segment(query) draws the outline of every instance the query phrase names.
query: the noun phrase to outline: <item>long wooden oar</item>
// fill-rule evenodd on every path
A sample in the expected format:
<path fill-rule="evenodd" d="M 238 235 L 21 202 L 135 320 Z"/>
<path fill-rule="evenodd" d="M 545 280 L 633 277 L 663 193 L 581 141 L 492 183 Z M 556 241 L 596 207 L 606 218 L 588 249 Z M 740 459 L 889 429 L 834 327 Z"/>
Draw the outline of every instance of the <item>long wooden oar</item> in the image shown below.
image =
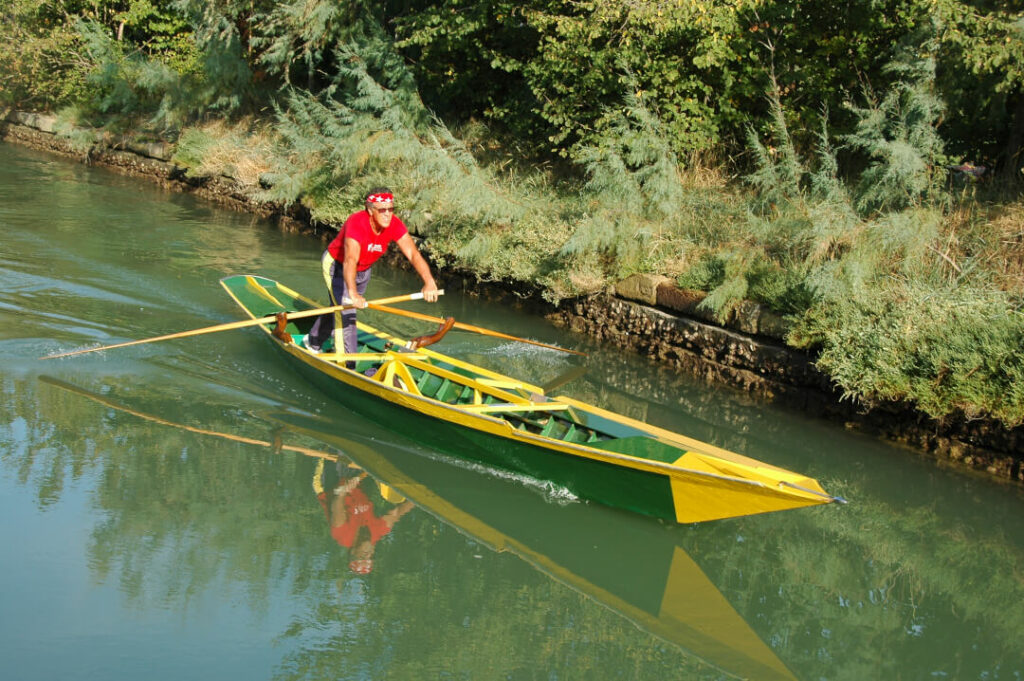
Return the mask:
<path fill-rule="evenodd" d="M 276 321 L 276 315 L 216 325 L 161 336 L 98 347 L 60 353 L 43 356 L 38 359 L 48 359 L 64 357 L 136 345 L 218 332 L 272 323 Z M 288 312 L 288 320 L 320 315 L 339 311 L 356 308 L 355 304 L 343 304 L 333 306 L 293 312 Z M 424 298 L 421 292 L 384 298 L 368 301 L 369 305 L 418 300 Z M 439 290 L 438 295 L 443 294 L 443 290 Z"/>
<path fill-rule="evenodd" d="M 578 355 L 586 356 L 586 353 L 543 343 L 459 322 L 455 322 L 453 327 L 481 334 L 529 344 Z M 374 301 L 368 304 L 368 308 L 384 312 L 421 320 L 443 323 L 445 319 L 385 306 L 382 301 Z"/>

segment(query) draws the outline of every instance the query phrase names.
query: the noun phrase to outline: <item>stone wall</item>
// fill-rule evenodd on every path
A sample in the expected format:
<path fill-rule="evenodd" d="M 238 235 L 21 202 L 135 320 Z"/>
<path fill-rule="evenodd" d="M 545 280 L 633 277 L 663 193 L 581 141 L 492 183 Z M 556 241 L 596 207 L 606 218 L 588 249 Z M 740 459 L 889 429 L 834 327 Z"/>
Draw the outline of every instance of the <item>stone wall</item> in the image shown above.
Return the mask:
<path fill-rule="evenodd" d="M 556 308 L 543 303 L 534 291 L 515 291 L 517 302 L 530 301 L 535 311 L 572 330 L 623 347 L 713 384 L 726 384 L 746 391 L 758 399 L 772 401 L 906 445 L 914 451 L 934 455 L 938 461 L 1005 480 L 1024 481 L 1024 428 L 1008 429 L 995 422 L 954 417 L 939 423 L 905 404 L 863 405 L 843 398 L 828 378 L 816 369 L 813 357 L 783 345 L 787 321 L 765 307 L 749 301 L 740 305 L 730 318 L 720 323 L 698 306 L 706 294 L 678 288 L 670 278 L 653 275 L 635 275 L 617 284 L 612 292 L 567 302 Z M 293 206 L 288 208 L 254 200 L 231 177 L 193 178 L 172 162 L 172 149 L 164 143 L 126 140 L 112 148 L 75 149 L 67 140 L 55 134 L 55 118 L 41 114 L 0 111 L 0 139 L 57 153 L 147 179 L 172 190 L 190 192 L 229 207 L 272 219 L 281 229 L 306 233 L 322 240 L 334 235 L 334 227 L 313 224 L 304 208 Z M 499 298 L 513 295 L 506 289 L 477 281 L 471 272 L 446 273 L 446 288 L 480 291 Z M 401 258 L 389 258 L 394 263 L 405 264 Z"/>
<path fill-rule="evenodd" d="M 953 417 L 939 422 L 905 404 L 891 403 L 868 406 L 843 397 L 828 377 L 816 369 L 813 356 L 781 345 L 778 322 L 772 320 L 766 329 L 758 325 L 762 312 L 751 303 L 725 326 L 710 323 L 699 310 L 698 316 L 677 310 L 664 303 L 680 300 L 687 306 L 695 305 L 693 292 L 679 291 L 670 296 L 660 295 L 654 304 L 607 295 L 572 301 L 547 314 L 550 319 L 571 329 L 645 355 L 693 375 L 711 384 L 720 382 L 746 391 L 757 397 L 800 410 L 809 415 L 826 418 L 937 457 L 941 461 L 1007 480 L 1024 481 L 1021 465 L 1024 454 L 1024 428 L 1009 429 L 994 421 Z M 663 290 L 668 285 L 662 280 L 656 290 Z M 740 327 L 761 330 L 741 333 Z"/>

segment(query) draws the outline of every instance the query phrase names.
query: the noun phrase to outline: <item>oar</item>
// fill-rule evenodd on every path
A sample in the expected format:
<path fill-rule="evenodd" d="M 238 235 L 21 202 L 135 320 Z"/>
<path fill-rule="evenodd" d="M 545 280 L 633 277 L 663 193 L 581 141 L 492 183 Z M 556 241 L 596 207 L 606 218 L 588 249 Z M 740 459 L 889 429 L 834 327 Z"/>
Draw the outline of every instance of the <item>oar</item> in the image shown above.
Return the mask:
<path fill-rule="evenodd" d="M 38 359 L 48 359 L 64 357 L 136 345 L 218 332 L 261 325 L 275 322 L 276 316 L 272 315 L 264 317 L 216 325 L 161 336 L 98 347 L 47 355 Z M 356 304 L 343 304 L 326 307 L 287 313 L 290 320 L 325 314 L 343 310 L 356 308 Z M 423 298 L 422 292 L 408 294 L 367 301 L 369 305 L 418 300 Z M 443 290 L 439 290 L 438 295 L 443 294 Z"/>
<path fill-rule="evenodd" d="M 499 338 L 530 344 L 546 348 L 579 355 L 586 357 L 586 353 L 543 343 L 463 323 L 455 322 L 453 327 Z M 384 306 L 381 301 L 373 301 L 368 304 L 368 308 L 388 313 L 420 320 L 444 323 L 444 319 L 423 314 Z"/>

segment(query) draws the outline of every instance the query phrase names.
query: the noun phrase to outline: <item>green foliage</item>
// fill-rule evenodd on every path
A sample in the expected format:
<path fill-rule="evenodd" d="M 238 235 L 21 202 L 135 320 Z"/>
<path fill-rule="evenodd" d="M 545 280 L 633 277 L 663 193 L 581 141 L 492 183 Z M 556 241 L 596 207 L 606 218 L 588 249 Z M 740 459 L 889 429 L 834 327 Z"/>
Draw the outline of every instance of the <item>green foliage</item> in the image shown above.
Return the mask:
<path fill-rule="evenodd" d="M 190 112 L 181 106 L 187 99 L 183 91 L 189 84 L 180 74 L 158 60 L 150 59 L 136 51 L 126 52 L 124 45 L 108 36 L 103 28 L 94 22 L 82 21 L 78 26 L 79 35 L 93 65 L 85 79 L 90 86 L 90 96 L 81 103 L 85 109 L 127 120 L 148 118 L 151 125 L 166 128 L 179 127 L 187 119 Z"/>
<path fill-rule="evenodd" d="M 855 91 L 889 92 L 907 76 L 886 68 L 890 46 L 908 42 L 923 25 L 935 25 L 929 55 L 936 63 L 934 94 L 949 102 L 949 113 L 940 126 L 953 156 L 1016 169 L 1024 139 L 1024 35 L 1021 9 L 1008 1 L 946 0 L 855 0 L 840 12 L 824 1 L 724 0 L 686 3 L 532 0 L 527 1 L 395 0 L 388 1 L 268 0 L 10 0 L 5 4 L 0 77 L 5 102 L 80 103 L 90 96 L 82 75 L 105 68 L 92 57 L 106 56 L 124 69 L 123 59 L 136 53 L 192 78 L 172 87 L 167 75 L 151 70 L 128 89 L 145 89 L 139 80 L 150 81 L 148 103 L 169 119 L 174 112 L 249 111 L 268 104 L 274 88 L 300 86 L 320 95 L 348 87 L 345 59 L 352 51 L 365 61 L 375 42 L 386 42 L 390 58 L 412 66 L 393 70 L 410 77 L 429 108 L 451 123 L 486 120 L 496 136 L 522 149 L 572 159 L 618 127 L 624 93 L 637 95 L 662 122 L 666 143 L 682 158 L 697 153 L 723 158 L 742 151 L 748 127 L 763 135 L 777 114 L 762 107 L 764 84 L 773 73 L 799 150 L 813 143 L 814 123 L 823 105 L 840 113 L 832 123 L 840 134 L 853 133 L 865 114 L 839 106 Z M 92 56 L 75 48 L 77 22 L 91 21 L 120 48 Z M 890 134 L 889 165 L 915 176 L 907 150 Z M 387 71 L 370 71 L 381 82 Z"/>
<path fill-rule="evenodd" d="M 665 135 L 663 123 L 646 107 L 641 97 L 629 94 L 624 111 L 610 111 L 611 128 L 591 146 L 581 149 L 579 158 L 587 170 L 586 197 L 597 208 L 581 218 L 575 230 L 562 247 L 562 254 L 577 255 L 593 251 L 604 253 L 614 265 L 610 271 L 617 277 L 651 266 L 645 260 L 656 232 L 666 223 L 671 224 L 683 202 L 683 191 L 679 173 L 680 163 Z"/>
<path fill-rule="evenodd" d="M 446 120 L 464 122 L 477 118 L 508 131 L 528 144 L 535 144 L 552 134 L 551 128 L 537 115 L 538 103 L 523 72 L 525 66 L 535 57 L 542 36 L 530 19 L 533 13 L 555 3 L 544 0 L 484 0 L 467 4 L 458 0 L 443 0 L 439 2 L 400 0 L 385 3 L 387 16 L 394 16 L 393 25 L 398 47 L 411 64 L 427 105 Z"/>
<path fill-rule="evenodd" d="M 851 398 L 870 404 L 882 401 L 905 401 L 915 404 L 924 412 L 938 419 L 959 412 L 969 417 L 992 416 L 1012 426 L 1024 422 L 1024 360 L 1019 349 L 1024 345 L 1024 314 L 1003 295 L 968 286 L 932 287 L 908 283 L 896 283 L 873 289 L 871 297 L 831 297 L 824 306 L 812 310 L 801 320 L 801 333 L 820 338 L 819 364 Z"/>
<path fill-rule="evenodd" d="M 0 105 L 27 108 L 40 108 L 63 105 L 78 99 L 85 90 L 85 71 L 76 58 L 81 43 L 74 27 L 57 20 L 47 6 L 32 0 L 9 0 L 0 4 Z"/>
<path fill-rule="evenodd" d="M 788 314 L 802 312 L 812 305 L 817 297 L 809 277 L 824 264 L 828 263 L 848 249 L 851 237 L 857 226 L 857 218 L 837 174 L 837 163 L 824 119 L 818 137 L 815 162 L 811 167 L 798 153 L 788 127 L 781 102 L 781 91 L 776 85 L 767 97 L 773 120 L 768 132 L 770 141 L 764 141 L 751 129 L 748 134 L 756 168 L 746 179 L 757 191 L 749 198 L 750 209 L 739 231 L 719 247 L 703 254 L 690 270 L 677 279 L 682 286 L 710 291 L 701 305 L 724 320 L 744 297 L 756 300 Z"/>
<path fill-rule="evenodd" d="M 1024 137 L 1024 13 L 1019 3 L 1002 0 L 983 3 L 969 3 L 956 0 L 933 0 L 931 10 L 939 30 L 939 68 L 943 78 L 937 83 L 953 114 L 943 122 L 942 129 L 950 150 L 958 158 L 1002 165 L 1005 176 L 1018 179 L 1024 160 L 1019 150 Z"/>
<path fill-rule="evenodd" d="M 914 47 L 911 53 L 901 52 L 883 71 L 896 77 L 894 84 L 881 101 L 868 108 L 851 107 L 858 118 L 854 131 L 843 137 L 849 146 L 868 155 L 871 161 L 860 177 L 857 207 L 863 211 L 894 209 L 898 210 L 926 199 L 941 198 L 941 182 L 946 171 L 938 169 L 944 164 L 943 142 L 936 130 L 944 106 L 934 92 L 935 62 L 930 56 L 920 58 L 916 53 L 920 48 Z"/>
<path fill-rule="evenodd" d="M 230 113 L 244 109 L 255 103 L 256 89 L 252 69 L 248 60 L 251 47 L 249 43 L 251 26 L 258 8 L 256 1 L 226 0 L 174 0 L 174 7 L 188 19 L 196 46 L 200 55 L 200 78 L 188 96 L 203 110 L 207 108 Z"/>
<path fill-rule="evenodd" d="M 550 139 L 569 153 L 616 126 L 615 117 L 607 114 L 621 99 L 623 90 L 634 85 L 636 95 L 650 101 L 649 107 L 665 122 L 665 137 L 678 154 L 708 150 L 721 140 L 721 128 L 738 118 L 734 108 L 735 64 L 739 58 L 731 40 L 740 30 L 743 2 L 726 0 L 712 3 L 623 3 L 610 0 L 589 0 L 580 3 L 566 4 L 530 14 L 531 23 L 544 35 L 536 58 L 523 67 L 532 91 L 541 103 L 539 114 L 558 131 Z"/>
<path fill-rule="evenodd" d="M 317 72 L 325 67 L 334 46 L 341 38 L 343 26 L 354 21 L 351 3 L 345 4 L 329 0 L 309 2 L 302 0 L 276 3 L 261 19 L 259 28 L 261 35 L 254 38 L 253 45 L 261 50 L 258 60 L 270 73 L 281 76 L 285 85 L 289 87 L 296 83 L 296 79 L 312 89 L 315 84 Z"/>
<path fill-rule="evenodd" d="M 689 268 L 676 278 L 676 283 L 682 288 L 704 291 L 709 291 L 719 286 L 724 282 L 726 275 L 726 263 L 723 255 L 705 253 Z"/>
<path fill-rule="evenodd" d="M 0 29 L 5 47 L 0 47 L 0 62 L 4 65 L 3 88 L 9 100 L 20 105 L 35 103 L 56 106 L 75 104 L 87 108 L 95 103 L 110 113 L 125 108 L 134 113 L 144 95 L 129 96 L 125 89 L 171 90 L 166 83 L 169 73 L 181 74 L 194 71 L 197 54 L 188 40 L 185 23 L 167 0 L 99 0 L 89 3 L 54 0 L 38 3 L 15 0 L 5 5 L 4 27 Z M 155 110 L 161 106 L 161 97 L 151 97 L 147 105 Z M 151 60 L 153 64 L 145 74 L 142 64 Z M 119 89 L 113 81 L 121 81 L 121 92 L 113 92 Z M 96 86 L 106 89 L 101 93 L 95 93 Z"/>
<path fill-rule="evenodd" d="M 389 184 L 411 201 L 403 206 L 403 213 L 413 220 L 422 219 L 422 214 L 437 209 L 441 201 L 448 198 L 453 212 L 464 210 L 473 215 L 492 208 L 489 201 L 481 201 L 482 195 L 494 195 L 485 178 L 478 172 L 469 154 L 441 124 L 419 130 L 422 112 L 407 110 L 408 98 L 371 80 L 364 70 L 365 81 L 352 101 L 360 110 L 332 100 L 324 101 L 293 91 L 287 101 L 288 109 L 278 109 L 278 132 L 282 135 L 283 147 L 277 160 L 280 165 L 269 175 L 274 187 L 267 192 L 267 198 L 289 202 L 301 199 L 311 207 L 316 218 L 327 221 L 342 219 L 361 204 L 365 189 L 374 184 Z"/>
<path fill-rule="evenodd" d="M 809 141 L 822 104 L 840 112 L 834 124 L 841 133 L 851 132 L 857 119 L 840 105 L 865 86 L 884 93 L 898 75 L 884 70 L 892 46 L 910 39 L 922 24 L 938 21 L 934 53 L 940 68 L 935 92 L 954 105 L 959 116 L 943 121 L 954 142 L 949 151 L 979 159 L 999 152 L 993 142 L 1024 131 L 1024 113 L 1014 122 L 1014 107 L 1021 99 L 1020 65 L 1024 58 L 1019 9 L 1007 2 L 979 3 L 960 0 L 857 0 L 837 12 L 833 3 L 816 0 L 790 2 L 730 0 L 690 3 L 626 3 L 604 0 L 570 3 L 541 0 L 517 3 L 500 0 L 466 4 L 458 0 L 404 1 L 387 3 L 401 51 L 412 61 L 427 104 L 450 120 L 486 119 L 551 153 L 572 156 L 616 124 L 606 114 L 617 107 L 628 87 L 641 94 L 665 124 L 665 134 L 677 153 L 740 151 L 749 125 L 762 133 L 773 117 L 761 105 L 766 79 L 774 72 L 800 149 Z"/>
<path fill-rule="evenodd" d="M 768 204 L 798 197 L 801 192 L 801 185 L 806 171 L 797 153 L 794 142 L 790 135 L 780 99 L 780 91 L 773 78 L 773 87 L 768 96 L 772 116 L 768 129 L 773 142 L 769 144 L 763 143 L 754 128 L 748 128 L 748 145 L 754 156 L 756 168 L 746 179 L 758 190 L 758 197 Z M 827 142 L 827 133 L 822 137 Z"/>

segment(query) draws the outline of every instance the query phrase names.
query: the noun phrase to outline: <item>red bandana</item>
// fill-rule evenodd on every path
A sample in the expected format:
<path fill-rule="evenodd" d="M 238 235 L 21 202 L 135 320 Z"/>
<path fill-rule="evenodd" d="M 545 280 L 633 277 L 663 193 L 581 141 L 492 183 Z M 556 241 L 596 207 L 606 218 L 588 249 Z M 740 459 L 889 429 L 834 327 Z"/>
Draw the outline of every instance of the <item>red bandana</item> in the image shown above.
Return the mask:
<path fill-rule="evenodd" d="M 366 201 L 372 203 L 386 202 L 393 201 L 393 194 L 389 193 L 378 193 L 368 195 Z"/>

